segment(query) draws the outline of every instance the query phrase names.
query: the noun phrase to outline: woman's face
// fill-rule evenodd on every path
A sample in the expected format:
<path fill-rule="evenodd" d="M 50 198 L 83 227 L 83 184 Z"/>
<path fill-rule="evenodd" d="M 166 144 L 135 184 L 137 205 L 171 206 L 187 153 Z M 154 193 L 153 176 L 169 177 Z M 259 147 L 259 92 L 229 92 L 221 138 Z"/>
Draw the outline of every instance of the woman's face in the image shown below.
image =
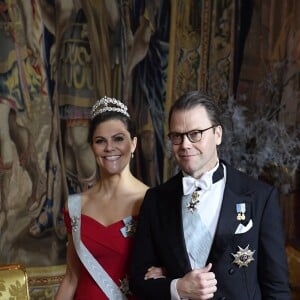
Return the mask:
<path fill-rule="evenodd" d="M 135 151 L 137 141 L 135 137 L 132 139 L 125 125 L 122 121 L 116 119 L 112 119 L 101 123 L 97 126 L 94 132 L 92 139 L 92 149 L 96 159 L 97 163 L 100 168 L 100 173 L 103 175 L 107 174 L 112 175 L 121 173 L 124 169 L 129 168 L 129 162 L 131 158 L 131 154 Z"/>

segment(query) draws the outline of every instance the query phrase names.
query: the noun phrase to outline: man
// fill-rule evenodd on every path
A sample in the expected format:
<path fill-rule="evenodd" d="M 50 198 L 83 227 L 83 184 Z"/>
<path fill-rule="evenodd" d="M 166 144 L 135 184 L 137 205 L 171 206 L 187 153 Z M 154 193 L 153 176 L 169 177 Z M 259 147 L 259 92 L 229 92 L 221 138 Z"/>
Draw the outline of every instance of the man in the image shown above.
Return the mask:
<path fill-rule="evenodd" d="M 184 95 L 173 104 L 169 114 L 169 138 L 172 144 L 172 151 L 181 171 L 162 185 L 148 190 L 141 211 L 132 254 L 131 277 L 130 285 L 133 292 L 142 299 L 228 299 L 232 300 L 261 299 L 290 299 L 288 280 L 288 271 L 285 253 L 283 228 L 277 189 L 236 170 L 218 158 L 217 146 L 222 143 L 222 128 L 217 107 L 206 95 L 193 91 Z M 151 266 L 162 267 L 166 276 L 159 276 L 155 279 L 147 276 Z"/>

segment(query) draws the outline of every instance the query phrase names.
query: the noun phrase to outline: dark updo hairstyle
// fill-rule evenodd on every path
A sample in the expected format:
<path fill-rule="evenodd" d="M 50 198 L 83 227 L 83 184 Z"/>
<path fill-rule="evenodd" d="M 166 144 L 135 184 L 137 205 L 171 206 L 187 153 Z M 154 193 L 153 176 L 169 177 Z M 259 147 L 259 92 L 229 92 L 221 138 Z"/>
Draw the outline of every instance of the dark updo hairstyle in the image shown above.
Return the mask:
<path fill-rule="evenodd" d="M 129 117 L 125 115 L 120 112 L 112 111 L 106 111 L 98 114 L 90 120 L 89 126 L 88 141 L 91 145 L 92 144 L 93 138 L 94 133 L 98 125 L 106 121 L 111 120 L 119 120 L 123 123 L 130 134 L 130 138 L 136 137 L 136 130 L 134 125 L 132 121 Z"/>

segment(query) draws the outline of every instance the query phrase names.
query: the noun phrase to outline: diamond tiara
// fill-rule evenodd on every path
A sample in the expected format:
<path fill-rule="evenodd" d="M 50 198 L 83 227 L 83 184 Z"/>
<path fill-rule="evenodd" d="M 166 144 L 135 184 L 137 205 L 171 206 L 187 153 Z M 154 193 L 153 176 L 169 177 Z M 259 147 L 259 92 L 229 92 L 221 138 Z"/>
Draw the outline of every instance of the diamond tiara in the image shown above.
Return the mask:
<path fill-rule="evenodd" d="M 93 119 L 98 115 L 105 112 L 118 112 L 124 115 L 129 118 L 131 117 L 127 111 L 128 109 L 126 105 L 119 100 L 105 96 L 104 97 L 100 99 L 93 105 L 91 113 L 91 119 Z"/>

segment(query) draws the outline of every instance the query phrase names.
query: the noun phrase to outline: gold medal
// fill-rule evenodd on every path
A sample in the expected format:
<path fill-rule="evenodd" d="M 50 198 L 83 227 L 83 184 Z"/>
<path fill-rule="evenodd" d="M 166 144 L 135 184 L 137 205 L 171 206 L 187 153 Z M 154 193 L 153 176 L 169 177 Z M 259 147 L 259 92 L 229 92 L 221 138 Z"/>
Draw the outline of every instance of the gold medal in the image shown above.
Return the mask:
<path fill-rule="evenodd" d="M 234 257 L 234 259 L 233 263 L 237 264 L 240 267 L 244 267 L 242 266 L 248 267 L 248 264 L 252 261 L 254 261 L 253 254 L 255 253 L 255 249 L 254 251 L 249 250 L 249 245 L 244 249 L 239 246 L 238 247 L 239 249 L 236 254 L 231 253 Z"/>

